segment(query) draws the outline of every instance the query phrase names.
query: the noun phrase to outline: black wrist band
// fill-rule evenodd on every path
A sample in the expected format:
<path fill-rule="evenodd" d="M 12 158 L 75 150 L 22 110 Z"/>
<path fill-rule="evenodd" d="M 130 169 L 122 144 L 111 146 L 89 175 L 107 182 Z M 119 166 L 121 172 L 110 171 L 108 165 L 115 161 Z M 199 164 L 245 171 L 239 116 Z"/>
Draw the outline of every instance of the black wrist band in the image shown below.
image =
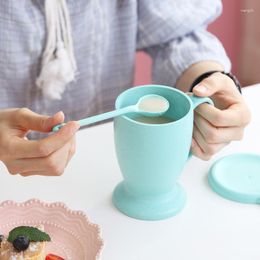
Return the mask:
<path fill-rule="evenodd" d="M 233 75 L 233 74 L 222 71 L 210 71 L 206 72 L 201 75 L 195 79 L 190 88 L 190 92 L 192 92 L 193 88 L 203 80 L 208 77 L 214 73 L 218 72 L 223 74 L 227 76 L 232 79 L 236 86 L 239 92 L 242 94 L 241 87 L 241 85 L 237 78 Z"/>
<path fill-rule="evenodd" d="M 239 81 L 236 77 L 236 76 L 231 73 L 225 72 L 220 72 L 223 74 L 227 76 L 232 79 L 235 84 L 237 88 L 240 93 L 241 94 L 242 94 L 241 85 Z"/>

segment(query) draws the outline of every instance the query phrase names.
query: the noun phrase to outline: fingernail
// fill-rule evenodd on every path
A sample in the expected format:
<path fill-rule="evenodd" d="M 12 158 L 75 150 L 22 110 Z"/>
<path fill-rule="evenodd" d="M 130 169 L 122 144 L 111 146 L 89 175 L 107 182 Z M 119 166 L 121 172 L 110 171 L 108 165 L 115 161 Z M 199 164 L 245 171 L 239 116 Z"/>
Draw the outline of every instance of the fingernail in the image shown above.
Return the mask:
<path fill-rule="evenodd" d="M 194 88 L 195 90 L 200 92 L 201 93 L 205 93 L 207 91 L 207 87 L 203 85 L 196 85 Z"/>
<path fill-rule="evenodd" d="M 61 111 L 60 111 L 56 113 L 51 117 L 56 117 L 57 115 L 62 114 L 63 116 L 63 112 Z"/>
<path fill-rule="evenodd" d="M 76 121 L 73 121 L 73 129 L 75 132 L 80 128 L 80 124 Z"/>
<path fill-rule="evenodd" d="M 74 121 L 77 126 L 77 130 L 78 129 L 80 128 L 80 125 L 78 121 Z"/>
<path fill-rule="evenodd" d="M 80 127 L 80 125 L 75 121 L 71 121 L 67 123 L 65 123 L 63 127 L 60 128 L 64 130 L 62 131 L 67 134 L 74 134 Z"/>

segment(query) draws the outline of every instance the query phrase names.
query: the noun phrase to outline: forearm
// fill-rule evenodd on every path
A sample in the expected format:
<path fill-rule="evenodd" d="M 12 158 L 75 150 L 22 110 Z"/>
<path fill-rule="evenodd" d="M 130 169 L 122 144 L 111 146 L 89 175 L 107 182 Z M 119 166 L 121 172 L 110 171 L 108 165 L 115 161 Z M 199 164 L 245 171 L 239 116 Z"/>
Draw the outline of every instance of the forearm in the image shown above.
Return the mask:
<path fill-rule="evenodd" d="M 194 82 L 194 80 L 202 74 L 209 71 L 218 70 L 222 71 L 224 68 L 221 64 L 213 61 L 202 61 L 192 65 L 181 74 L 176 83 L 176 87 L 184 92 L 188 92 L 192 83 Z"/>

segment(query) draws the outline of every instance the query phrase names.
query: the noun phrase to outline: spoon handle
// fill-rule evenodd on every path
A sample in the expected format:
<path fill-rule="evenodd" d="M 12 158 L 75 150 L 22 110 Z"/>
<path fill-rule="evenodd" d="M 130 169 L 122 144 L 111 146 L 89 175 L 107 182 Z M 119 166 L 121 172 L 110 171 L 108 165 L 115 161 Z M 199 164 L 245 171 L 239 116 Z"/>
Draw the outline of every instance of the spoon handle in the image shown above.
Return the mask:
<path fill-rule="evenodd" d="M 93 116 L 79 120 L 78 122 L 82 128 L 82 126 L 84 126 L 88 125 L 101 121 L 108 119 L 126 114 L 132 112 L 136 112 L 137 110 L 137 109 L 136 105 L 131 105 L 133 106 L 130 106 L 119 109 L 101 114 Z M 57 131 L 65 125 L 65 123 L 61 123 L 63 124 L 55 125 L 57 126 L 53 127 L 52 131 L 55 132 Z"/>
<path fill-rule="evenodd" d="M 85 126 L 91 124 L 108 119 L 122 115 L 128 113 L 136 111 L 136 110 L 135 106 L 129 106 L 127 107 L 112 111 L 97 115 L 83 119 L 82 119 L 77 122 L 81 125 L 79 126 Z"/>

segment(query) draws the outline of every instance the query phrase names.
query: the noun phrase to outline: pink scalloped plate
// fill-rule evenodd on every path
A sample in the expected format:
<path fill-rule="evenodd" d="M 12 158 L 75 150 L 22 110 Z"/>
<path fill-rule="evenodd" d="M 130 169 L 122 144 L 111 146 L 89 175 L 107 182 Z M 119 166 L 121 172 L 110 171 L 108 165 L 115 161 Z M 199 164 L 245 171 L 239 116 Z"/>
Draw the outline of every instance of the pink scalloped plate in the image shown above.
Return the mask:
<path fill-rule="evenodd" d="M 100 236 L 100 229 L 98 225 L 90 223 L 85 213 L 78 211 L 72 211 L 64 204 L 59 202 L 51 203 L 47 203 L 34 199 L 22 203 L 18 203 L 13 201 L 6 201 L 0 204 L 0 233 L 7 235 L 12 228 L 23 225 L 32 226 L 43 224 L 46 232 L 51 236 L 52 242 L 47 242 L 46 254 L 51 253 L 56 254 L 68 260 L 95 260 L 99 259 L 101 251 L 103 247 L 103 241 Z"/>

